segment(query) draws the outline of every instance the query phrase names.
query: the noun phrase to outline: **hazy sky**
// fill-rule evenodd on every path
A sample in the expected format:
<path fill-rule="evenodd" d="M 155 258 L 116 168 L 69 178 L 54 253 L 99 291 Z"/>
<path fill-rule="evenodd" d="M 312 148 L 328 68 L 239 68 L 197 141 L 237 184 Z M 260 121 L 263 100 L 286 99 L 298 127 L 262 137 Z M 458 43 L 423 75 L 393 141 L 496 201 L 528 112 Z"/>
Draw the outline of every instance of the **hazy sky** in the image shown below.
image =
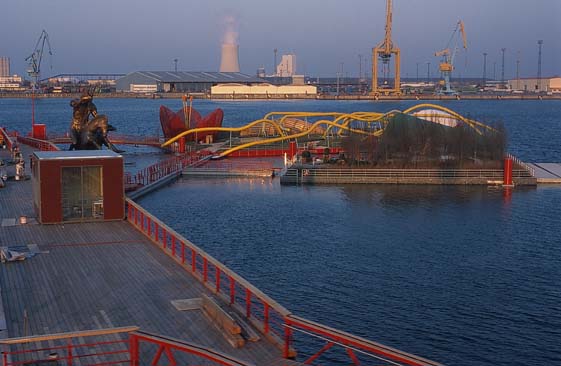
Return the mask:
<path fill-rule="evenodd" d="M 173 58 L 179 58 L 179 70 L 204 71 L 217 71 L 220 61 L 220 45 L 224 35 L 226 19 L 236 18 L 239 36 L 241 71 L 252 74 L 262 65 L 271 73 L 273 61 L 273 49 L 278 48 L 279 54 L 293 52 L 297 55 L 298 73 L 333 77 L 342 64 L 345 75 L 357 76 L 360 53 L 370 66 L 371 48 L 383 39 L 385 19 L 385 0 L 94 0 L 0 0 L 0 56 L 11 57 L 12 72 L 22 74 L 27 66 L 24 59 L 31 54 L 42 29 L 49 33 L 53 52 L 51 70 L 48 56 L 43 62 L 43 76 L 65 73 L 125 73 L 138 70 L 174 70 Z M 418 62 L 421 76 L 426 76 L 427 62 L 431 62 L 433 76 L 438 62 L 434 52 L 445 47 L 459 18 L 464 21 L 468 39 L 468 51 L 457 55 L 457 74 L 478 77 L 482 75 L 483 51 L 488 53 L 487 77 L 493 77 L 493 65 L 496 61 L 496 76 L 500 78 L 501 48 L 506 47 L 505 77 L 515 77 L 516 59 L 519 53 L 521 76 L 535 76 L 537 72 L 538 39 L 544 39 L 542 75 L 561 74 L 561 0 L 394 0 L 393 40 L 402 50 L 402 76 L 415 77 Z"/>

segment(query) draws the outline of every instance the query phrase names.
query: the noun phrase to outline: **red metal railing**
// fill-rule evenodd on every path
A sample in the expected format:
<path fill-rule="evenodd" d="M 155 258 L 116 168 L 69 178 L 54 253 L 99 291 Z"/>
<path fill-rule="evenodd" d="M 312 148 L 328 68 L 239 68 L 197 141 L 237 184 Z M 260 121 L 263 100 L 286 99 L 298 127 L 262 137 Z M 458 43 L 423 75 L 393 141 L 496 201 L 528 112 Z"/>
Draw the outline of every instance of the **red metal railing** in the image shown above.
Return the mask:
<path fill-rule="evenodd" d="M 295 332 L 296 332 L 325 341 L 325 345 L 317 352 L 306 359 L 303 364 L 311 364 L 330 348 L 336 346 L 344 348 L 352 363 L 357 366 L 361 364 L 359 357 L 383 361 L 395 365 L 424 366 L 443 366 L 442 364 L 377 343 L 309 320 L 292 315 L 285 317 L 285 344 L 284 355 L 288 354 Z"/>
<path fill-rule="evenodd" d="M 143 352 L 144 346 L 158 346 L 157 351 L 150 363 L 152 365 L 159 365 L 161 357 L 165 354 L 169 365 L 183 364 L 192 365 L 197 365 L 201 364 L 201 360 L 205 360 L 206 365 L 209 361 L 215 364 L 227 366 L 251 366 L 251 364 L 237 359 L 217 351 L 206 348 L 193 344 L 170 338 L 164 337 L 141 331 L 130 333 L 131 366 L 137 366 L 140 364 L 148 364 L 147 360 L 141 360 Z M 180 361 L 179 363 L 177 359 L 178 353 L 184 355 L 189 357 Z"/>
<path fill-rule="evenodd" d="M 10 151 L 12 150 L 14 146 L 14 142 L 12 138 L 13 137 L 9 135 L 5 129 L 0 127 L 0 134 L 2 138 L 2 139 L 6 145 L 6 146 Z"/>
<path fill-rule="evenodd" d="M 151 364 L 157 366 L 165 353 L 169 365 L 176 365 L 178 360 L 184 365 L 194 365 L 207 364 L 231 366 L 251 366 L 251 364 L 239 360 L 214 350 L 178 340 L 140 331 L 135 327 L 120 327 L 122 328 L 103 329 L 18 338 L 0 340 L 1 358 L 1 366 L 21 366 L 33 364 L 50 364 L 72 366 L 76 364 L 92 366 L 125 365 L 135 366 Z M 49 346 L 41 348 L 34 348 L 41 342 L 48 342 Z"/>
<path fill-rule="evenodd" d="M 353 362 L 358 366 L 358 357 L 355 352 L 363 356 L 385 361 L 397 365 L 424 366 L 440 366 L 439 363 L 406 353 L 308 320 L 294 316 L 290 312 L 233 271 L 166 225 L 131 199 L 127 199 L 127 220 L 150 239 L 219 298 L 234 308 L 281 349 L 284 358 L 294 358 L 296 353 L 293 347 L 294 332 L 301 332 L 310 336 L 326 340 L 328 344 L 314 355 L 309 358 L 307 364 L 310 364 L 334 344 L 344 348 Z"/>
<path fill-rule="evenodd" d="M 129 174 L 125 175 L 125 184 L 129 184 L 133 185 L 137 184 L 146 186 L 159 180 L 171 174 L 178 173 L 188 166 L 194 164 L 203 159 L 203 156 L 199 154 L 192 154 L 188 155 L 175 156 L 166 160 L 164 160 L 149 166 L 139 171 L 133 175 Z"/>
<path fill-rule="evenodd" d="M 19 143 L 27 145 L 32 147 L 41 151 L 59 151 L 60 149 L 54 144 L 49 141 L 48 141 L 37 139 L 30 137 L 21 136 L 17 136 L 17 140 Z"/>
<path fill-rule="evenodd" d="M 130 135 L 111 133 L 109 137 L 112 143 L 117 144 L 142 145 L 155 146 L 159 146 L 165 141 L 158 136 L 144 136 Z M 49 134 L 49 141 L 56 144 L 67 144 L 71 143 L 71 139 L 69 133 L 65 134 L 61 134 L 57 135 Z"/>
<path fill-rule="evenodd" d="M 127 198 L 128 210 L 127 220 L 132 224 L 160 247 L 166 253 L 182 266 L 218 297 L 234 308 L 273 342 L 282 348 L 282 339 L 284 332 L 284 317 L 290 314 L 288 310 L 266 295 L 243 278 L 166 225 L 139 205 Z"/>

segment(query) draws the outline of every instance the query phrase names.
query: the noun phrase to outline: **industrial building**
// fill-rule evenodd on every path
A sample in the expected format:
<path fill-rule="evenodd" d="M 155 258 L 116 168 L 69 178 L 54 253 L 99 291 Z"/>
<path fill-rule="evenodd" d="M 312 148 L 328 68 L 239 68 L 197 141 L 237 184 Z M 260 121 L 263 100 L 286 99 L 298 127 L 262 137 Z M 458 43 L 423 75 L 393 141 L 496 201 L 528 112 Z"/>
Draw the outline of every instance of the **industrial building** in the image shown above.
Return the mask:
<path fill-rule="evenodd" d="M 0 57 L 0 77 L 9 77 L 10 75 L 10 59 L 7 57 Z"/>
<path fill-rule="evenodd" d="M 552 77 L 542 78 L 524 78 L 509 80 L 508 83 L 508 88 L 513 91 L 517 91 L 539 93 L 561 93 L 561 77 L 557 76 Z"/>
<path fill-rule="evenodd" d="M 317 87 L 310 85 L 274 85 L 266 83 L 261 84 L 248 85 L 236 84 L 222 84 L 211 87 L 211 95 L 214 97 L 232 97 L 244 95 L 251 96 L 304 96 L 317 95 Z"/>
<path fill-rule="evenodd" d="M 176 72 L 166 71 L 161 72 L 147 71 L 138 71 L 126 75 L 116 81 L 116 90 L 124 92 L 151 93 L 159 92 L 204 93 L 210 93 L 212 86 L 220 84 L 233 84 L 250 85 L 266 82 L 262 78 L 241 73 L 219 72 L 192 72 L 180 71 Z"/>
<path fill-rule="evenodd" d="M 290 77 L 296 74 L 296 55 L 292 54 L 288 54 L 286 55 L 282 55 L 281 62 L 277 65 L 276 76 L 281 77 Z"/>

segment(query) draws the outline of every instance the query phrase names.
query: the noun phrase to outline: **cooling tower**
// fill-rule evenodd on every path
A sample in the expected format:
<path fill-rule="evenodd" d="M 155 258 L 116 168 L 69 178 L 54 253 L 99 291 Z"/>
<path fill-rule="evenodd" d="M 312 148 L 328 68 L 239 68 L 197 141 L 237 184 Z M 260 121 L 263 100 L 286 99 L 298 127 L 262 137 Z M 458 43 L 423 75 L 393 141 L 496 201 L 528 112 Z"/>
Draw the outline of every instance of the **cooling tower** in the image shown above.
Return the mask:
<path fill-rule="evenodd" d="M 238 53 L 238 45 L 234 44 L 222 44 L 221 62 L 219 72 L 240 72 Z"/>

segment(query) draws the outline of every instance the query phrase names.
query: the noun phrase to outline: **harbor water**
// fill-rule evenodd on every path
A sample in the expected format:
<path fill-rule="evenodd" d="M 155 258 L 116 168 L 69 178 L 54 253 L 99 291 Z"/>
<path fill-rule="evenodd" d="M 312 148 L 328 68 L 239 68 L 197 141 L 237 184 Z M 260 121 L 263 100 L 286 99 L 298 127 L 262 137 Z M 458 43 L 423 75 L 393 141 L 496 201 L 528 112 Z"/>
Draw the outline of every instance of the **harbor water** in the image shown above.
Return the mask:
<path fill-rule="evenodd" d="M 561 363 L 561 187 L 515 188 L 511 193 L 497 187 L 352 185 L 344 186 L 280 186 L 277 179 L 190 179 L 181 180 L 140 200 L 140 204 L 172 227 L 298 315 L 450 365 L 552 365 Z M 487 122 L 503 122 L 509 133 L 509 151 L 523 160 L 534 162 L 561 162 L 560 101 L 451 101 L 442 104 L 462 114 Z M 204 114 L 219 106 L 225 110 L 225 126 L 243 125 L 273 110 L 318 111 L 385 111 L 410 107 L 414 102 L 347 102 L 317 101 L 239 102 L 195 101 L 195 107 Z M 182 102 L 175 100 L 138 100 L 96 99 L 99 112 L 107 114 L 120 133 L 154 135 L 159 128 L 158 108 L 161 103 L 178 110 Z M 47 132 L 64 133 L 70 121 L 68 99 L 38 100 L 38 121 L 47 124 Z M 0 125 L 23 131 L 29 131 L 29 100 L 0 99 Z M 134 147 L 126 147 L 125 157 L 136 152 Z"/>

